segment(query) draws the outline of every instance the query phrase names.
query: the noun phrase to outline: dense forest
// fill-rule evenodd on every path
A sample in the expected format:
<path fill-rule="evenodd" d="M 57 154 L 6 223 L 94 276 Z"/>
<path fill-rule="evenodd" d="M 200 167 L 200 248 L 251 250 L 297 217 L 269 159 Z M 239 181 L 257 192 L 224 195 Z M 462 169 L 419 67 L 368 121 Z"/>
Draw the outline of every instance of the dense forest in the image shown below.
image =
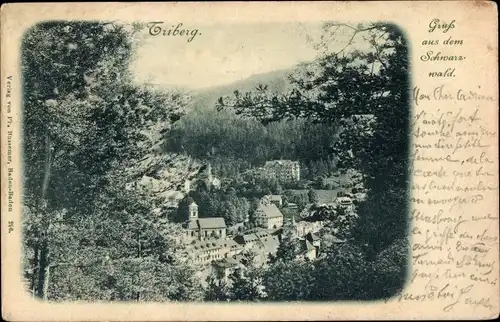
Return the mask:
<path fill-rule="evenodd" d="M 185 153 L 196 158 L 210 162 L 216 174 L 222 177 L 231 177 L 241 173 L 250 168 L 263 165 L 265 161 L 279 159 L 298 160 L 301 164 L 301 178 L 312 180 L 318 176 L 326 176 L 335 171 L 336 158 L 332 151 L 338 133 L 335 126 L 328 124 L 314 124 L 308 119 L 290 119 L 268 124 L 263 124 L 256 118 L 242 117 L 229 110 L 218 111 L 212 106 L 208 106 L 204 109 L 197 110 L 183 117 L 166 135 L 166 150 L 172 152 Z"/>

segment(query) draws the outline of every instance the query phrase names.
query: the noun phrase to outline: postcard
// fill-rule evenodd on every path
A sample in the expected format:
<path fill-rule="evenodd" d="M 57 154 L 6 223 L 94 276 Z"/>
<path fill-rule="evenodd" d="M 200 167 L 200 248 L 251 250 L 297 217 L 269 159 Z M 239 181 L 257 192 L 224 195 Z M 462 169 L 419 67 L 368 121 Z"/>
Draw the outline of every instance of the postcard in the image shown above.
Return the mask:
<path fill-rule="evenodd" d="M 492 319 L 499 316 L 498 61 L 497 5 L 487 1 L 429 1 L 321 2 L 298 2 L 42 3 L 4 4 L 1 13 L 1 65 L 2 317 L 10 321 L 238 321 L 400 319 Z"/>

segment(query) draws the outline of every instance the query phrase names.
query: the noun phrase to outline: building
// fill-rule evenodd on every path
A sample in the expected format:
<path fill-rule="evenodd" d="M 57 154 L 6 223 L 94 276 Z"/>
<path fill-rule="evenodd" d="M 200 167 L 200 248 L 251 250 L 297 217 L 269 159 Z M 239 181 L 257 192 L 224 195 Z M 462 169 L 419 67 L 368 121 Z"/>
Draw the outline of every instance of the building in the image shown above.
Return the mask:
<path fill-rule="evenodd" d="M 317 258 L 318 254 L 317 255 L 317 250 L 313 245 L 308 239 L 305 239 L 301 240 L 301 246 L 303 250 L 301 255 L 298 256 L 303 256 L 307 259 L 309 260 L 313 260 Z"/>
<path fill-rule="evenodd" d="M 264 197 L 259 204 L 259 205 L 255 212 L 254 216 L 255 220 L 255 224 L 259 227 L 270 229 L 279 228 L 283 226 L 283 215 L 276 205 L 269 200 L 268 198 Z"/>
<path fill-rule="evenodd" d="M 324 222 L 322 221 L 301 221 L 297 222 L 295 221 L 295 217 L 293 217 L 292 220 L 292 227 L 294 236 L 298 237 L 299 238 L 303 237 L 311 233 L 315 233 L 319 231 L 324 226 Z"/>
<path fill-rule="evenodd" d="M 278 207 L 282 207 L 283 203 L 282 196 L 280 195 L 268 195 L 263 198 L 267 198 L 269 201 L 270 202 L 274 204 Z"/>
<path fill-rule="evenodd" d="M 305 237 L 306 241 L 307 240 L 315 247 L 316 251 L 316 255 L 318 255 L 320 250 L 321 240 L 318 235 L 317 235 L 313 233 L 308 233 Z"/>
<path fill-rule="evenodd" d="M 262 169 L 262 175 L 266 177 L 273 178 L 283 182 L 296 181 L 300 180 L 300 166 L 298 161 L 284 160 L 275 160 L 271 161 L 267 161 Z"/>
<path fill-rule="evenodd" d="M 278 249 L 280 241 L 278 235 L 273 233 L 275 231 L 269 231 L 261 229 L 257 229 L 238 235 L 233 239 L 239 244 L 246 250 L 251 250 L 258 255 L 258 259 L 260 263 L 266 263 L 268 259 L 270 254 L 275 255 Z"/>
<path fill-rule="evenodd" d="M 186 250 L 191 258 L 195 263 L 204 265 L 216 261 L 223 259 L 229 258 L 235 256 L 241 252 L 244 248 L 243 246 L 231 239 L 217 239 L 212 237 L 202 240 L 197 240 L 186 246 Z"/>
<path fill-rule="evenodd" d="M 196 239 L 217 238 L 225 239 L 227 229 L 224 218 L 220 217 L 200 218 L 198 216 L 198 206 L 194 201 L 188 206 L 189 212 L 189 219 L 186 224 L 186 236 Z"/>
<path fill-rule="evenodd" d="M 352 211 L 353 209 L 353 202 L 351 198 L 352 197 L 344 196 L 340 196 L 342 197 L 337 197 L 335 200 L 336 205 L 337 205 L 343 208 L 348 211 Z"/>
<path fill-rule="evenodd" d="M 216 275 L 219 280 L 227 284 L 229 283 L 229 275 L 239 268 L 243 270 L 244 266 L 242 263 L 242 255 L 234 255 L 221 260 L 212 263 L 212 268 Z"/>
<path fill-rule="evenodd" d="M 309 233 L 305 236 L 299 238 L 300 253 L 295 257 L 298 259 L 302 259 L 313 260 L 318 258 L 320 250 L 320 238 L 316 235 L 312 233 Z"/>

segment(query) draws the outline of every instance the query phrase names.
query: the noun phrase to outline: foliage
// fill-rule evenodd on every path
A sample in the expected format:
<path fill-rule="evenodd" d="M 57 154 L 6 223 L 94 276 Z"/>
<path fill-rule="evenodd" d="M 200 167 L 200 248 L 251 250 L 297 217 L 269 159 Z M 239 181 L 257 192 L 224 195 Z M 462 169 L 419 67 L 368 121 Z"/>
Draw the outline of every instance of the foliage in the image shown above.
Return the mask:
<path fill-rule="evenodd" d="M 289 76 L 296 88 L 285 94 L 269 92 L 265 86 L 259 86 L 254 92 L 241 93 L 236 90 L 232 98 L 220 98 L 217 104 L 219 111 L 230 107 L 236 114 L 258 120 L 265 124 L 300 119 L 334 127 L 337 136 L 332 151 L 339 159 L 337 166 L 342 170 L 353 169 L 362 174 L 362 184 L 367 190 L 367 200 L 356 205 L 360 218 L 352 233 L 357 245 L 356 252 L 366 255 L 367 260 L 373 261 L 397 240 L 403 239 L 407 232 L 408 211 L 407 207 L 408 183 L 409 111 L 408 47 L 403 34 L 396 26 L 385 23 L 377 23 L 355 26 L 337 23 L 326 23 L 319 47 L 328 49 L 330 39 L 340 30 L 351 34 L 350 39 L 342 50 L 335 52 L 323 52 L 314 63 L 297 69 L 295 74 Z M 381 294 L 373 289 L 371 295 L 362 295 L 361 284 L 351 285 L 363 271 L 363 261 L 352 266 L 352 275 L 347 274 L 332 278 L 338 272 L 331 270 L 329 265 L 324 267 L 325 277 L 341 286 L 331 285 L 331 292 L 340 292 L 327 297 L 353 296 L 358 297 L 371 296 L 375 297 Z M 355 39 L 362 37 L 369 41 L 370 48 L 355 48 Z M 391 281 L 402 282 L 397 273 Z M 348 295 L 341 289 L 351 287 Z"/>
<path fill-rule="evenodd" d="M 290 203 L 295 203 L 298 207 L 299 211 L 305 208 L 308 203 L 309 205 L 309 197 L 307 193 L 300 193 L 302 192 L 297 193 L 293 191 L 289 190 L 286 190 L 283 195 L 283 197 L 287 204 Z"/>
<path fill-rule="evenodd" d="M 367 284 L 367 288 L 372 290 L 376 298 L 386 299 L 396 295 L 402 290 L 406 280 L 408 272 L 407 268 L 407 263 L 410 252 L 409 240 L 406 238 L 402 238 L 397 240 L 392 244 L 377 255 L 376 259 L 373 261 L 372 274 L 373 278 L 370 280 L 371 284 Z"/>
<path fill-rule="evenodd" d="M 179 92 L 157 92 L 147 87 L 134 85 L 128 73 L 128 64 L 133 51 L 134 34 L 131 27 L 105 22 L 46 22 L 33 27 L 24 35 L 22 47 L 22 64 L 24 95 L 24 139 L 23 143 L 25 170 L 23 213 L 23 240 L 30 258 L 25 261 L 25 276 L 34 295 L 51 300 L 180 300 L 200 298 L 201 294 L 193 271 L 175 257 L 174 228 L 161 227 L 152 212 L 150 196 L 128 184 L 144 175 L 134 171 L 134 167 L 146 154 L 154 155 L 162 144 L 161 132 L 167 129 L 182 112 L 187 96 Z"/>
<path fill-rule="evenodd" d="M 234 97 L 228 100 L 220 99 L 218 105 L 219 110 L 229 106 L 238 114 L 258 119 L 265 124 L 282 120 L 300 118 L 334 126 L 338 131 L 338 139 L 335 143 L 334 152 L 340 159 L 338 166 L 345 169 L 355 169 L 363 174 L 363 183 L 368 191 L 368 199 L 358 208 L 361 218 L 356 237 L 360 244 L 364 245 L 372 258 L 395 240 L 405 236 L 407 229 L 407 205 L 409 126 L 408 48 L 403 33 L 394 25 L 383 23 L 355 27 L 343 24 L 329 23 L 325 25 L 325 35 L 342 28 L 352 33 L 351 41 L 340 52 L 323 54 L 305 72 L 289 76 L 297 87 L 288 94 L 268 93 L 265 87 L 259 87 L 254 92 L 244 93 L 235 92 Z M 357 37 L 365 37 L 372 46 L 368 49 L 356 49 L 351 42 Z"/>
<path fill-rule="evenodd" d="M 335 141 L 335 128 L 327 124 L 312 124 L 306 120 L 290 120 L 264 125 L 253 118 L 243 118 L 228 111 L 216 111 L 209 108 L 184 116 L 166 135 L 166 151 L 186 153 L 194 157 L 211 162 L 215 171 L 223 177 L 232 177 L 258 166 L 262 166 L 265 161 L 276 159 L 289 159 L 302 161 L 301 175 L 306 178 L 313 178 L 317 175 L 326 175 L 335 169 L 335 159 L 330 159 L 329 154 Z"/>
<path fill-rule="evenodd" d="M 235 190 L 230 188 L 226 191 L 218 190 L 212 190 L 210 191 L 202 189 L 193 191 L 187 195 L 180 201 L 178 209 L 172 213 L 170 219 L 175 222 L 183 222 L 188 220 L 188 207 L 190 203 L 194 201 L 198 206 L 200 218 L 215 217 L 222 217 L 225 219 L 226 225 L 230 226 L 235 224 L 244 222 L 249 217 L 250 211 L 250 204 L 246 198 L 237 196 Z"/>
<path fill-rule="evenodd" d="M 366 285 L 366 281 L 369 276 L 366 269 L 371 265 L 364 256 L 363 251 L 358 247 L 348 243 L 344 244 L 336 244 L 330 249 L 326 250 L 328 256 L 316 263 L 315 272 L 316 283 L 313 285 L 315 300 L 322 300 L 326 299 L 333 300 L 360 300 L 367 299 L 365 293 L 367 289 Z"/>
<path fill-rule="evenodd" d="M 267 293 L 265 292 L 265 288 L 263 284 L 263 276 L 262 278 L 263 271 L 257 260 L 257 254 L 251 251 L 248 251 L 243 254 L 244 258 L 242 261 L 244 268 L 238 266 L 229 277 L 231 286 L 230 291 L 230 299 L 234 301 L 258 301 L 267 298 Z"/>
<path fill-rule="evenodd" d="M 264 284 L 269 300 L 284 300 L 295 301 L 299 300 L 312 301 L 339 300 L 366 300 L 386 298 L 394 295 L 400 292 L 406 276 L 405 262 L 407 258 L 408 250 L 407 240 L 399 240 L 382 252 L 375 261 L 371 261 L 360 247 L 348 242 L 325 244 L 326 239 L 322 238 L 322 248 L 325 255 L 314 262 L 302 261 L 288 261 L 277 258 L 264 273 Z"/>
<path fill-rule="evenodd" d="M 264 282 L 268 295 L 268 299 L 272 301 L 285 301 L 308 300 L 313 297 L 313 286 L 315 285 L 314 264 L 302 261 L 293 263 L 280 260 L 270 266 L 266 271 L 264 275 Z"/>
<path fill-rule="evenodd" d="M 357 227 L 359 219 L 359 216 L 353 211 L 347 211 L 344 207 L 337 205 L 338 206 L 328 205 L 321 205 L 319 206 L 312 206 L 310 210 L 310 216 L 302 219 L 305 221 L 324 221 L 325 223 L 324 230 L 329 232 L 338 238 L 342 239 L 351 238 L 353 233 Z"/>
<path fill-rule="evenodd" d="M 285 227 L 282 234 L 280 243 L 276 253 L 276 259 L 281 260 L 286 262 L 295 260 L 300 254 L 301 250 L 300 246 L 299 241 L 293 233 L 291 227 Z"/>
<path fill-rule="evenodd" d="M 212 272 L 207 278 L 207 287 L 205 292 L 204 299 L 208 301 L 225 301 L 229 300 L 229 295 L 230 289 L 226 282 L 214 274 Z"/>
<path fill-rule="evenodd" d="M 320 200 L 319 199 L 318 195 L 314 189 L 310 188 L 309 187 L 308 194 L 309 203 L 315 204 L 316 203 Z"/>

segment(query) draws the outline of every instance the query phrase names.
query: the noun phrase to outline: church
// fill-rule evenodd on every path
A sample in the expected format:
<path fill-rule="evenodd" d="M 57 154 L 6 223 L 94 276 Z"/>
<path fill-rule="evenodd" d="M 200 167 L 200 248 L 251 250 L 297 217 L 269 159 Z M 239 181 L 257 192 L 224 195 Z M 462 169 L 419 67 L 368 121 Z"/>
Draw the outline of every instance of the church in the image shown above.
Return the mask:
<path fill-rule="evenodd" d="M 194 201 L 188 206 L 189 212 L 189 218 L 186 225 L 186 236 L 192 238 L 201 240 L 209 238 L 225 238 L 227 229 L 224 218 L 220 217 L 199 218 L 198 213 L 198 206 Z"/>

